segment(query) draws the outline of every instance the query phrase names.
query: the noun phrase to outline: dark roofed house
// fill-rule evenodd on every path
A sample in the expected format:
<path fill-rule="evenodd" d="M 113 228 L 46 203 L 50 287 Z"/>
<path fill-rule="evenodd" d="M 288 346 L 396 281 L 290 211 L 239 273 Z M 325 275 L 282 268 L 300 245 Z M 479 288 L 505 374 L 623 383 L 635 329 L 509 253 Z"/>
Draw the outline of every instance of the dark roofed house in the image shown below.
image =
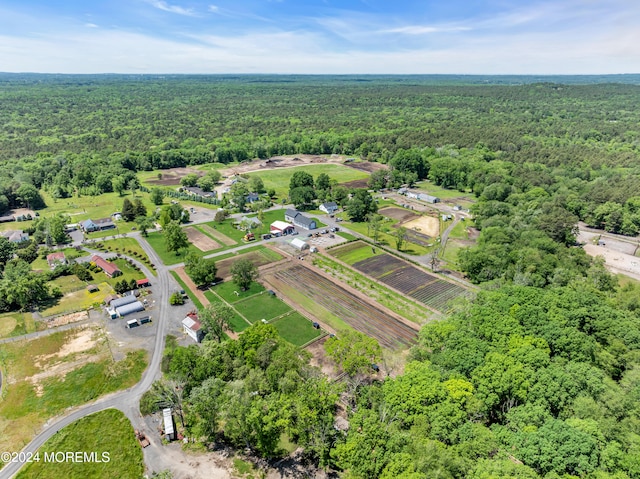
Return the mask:
<path fill-rule="evenodd" d="M 199 197 L 208 198 L 213 196 L 213 192 L 209 192 L 205 191 L 201 188 L 197 187 L 183 187 L 183 191 L 184 191 L 192 195 L 199 196 Z"/>
<path fill-rule="evenodd" d="M 48 255 L 47 255 L 46 259 L 48 264 L 51 269 L 54 269 L 56 266 L 61 265 L 67 264 L 66 258 L 64 252 L 56 252 Z"/>
<path fill-rule="evenodd" d="M 250 193 L 244 197 L 247 203 L 253 203 L 259 201 L 259 195 L 256 193 Z"/>
<path fill-rule="evenodd" d="M 116 226 L 112 219 L 110 218 L 103 218 L 95 220 L 88 219 L 80 223 L 82 230 L 88 233 L 98 231 L 106 230 L 115 228 Z"/>
<path fill-rule="evenodd" d="M 287 209 L 285 212 L 285 220 L 292 223 L 296 226 L 309 230 L 316 229 L 317 227 L 316 221 L 303 215 L 302 213 L 296 210 L 292 209 Z"/>
<path fill-rule="evenodd" d="M 103 270 L 108 277 L 116 277 L 122 275 L 122 273 L 116 265 L 107 261 L 100 256 L 94 255 L 90 260 Z"/>

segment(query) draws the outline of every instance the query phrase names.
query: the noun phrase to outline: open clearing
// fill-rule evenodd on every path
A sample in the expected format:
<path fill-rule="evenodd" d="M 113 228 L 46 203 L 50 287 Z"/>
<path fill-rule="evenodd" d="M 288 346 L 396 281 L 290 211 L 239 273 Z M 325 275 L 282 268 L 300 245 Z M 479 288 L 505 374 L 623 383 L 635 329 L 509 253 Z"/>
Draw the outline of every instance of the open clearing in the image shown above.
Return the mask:
<path fill-rule="evenodd" d="M 97 283 L 99 290 L 90 294 L 85 288 L 72 292 L 66 294 L 54 304 L 41 311 L 41 315 L 44 317 L 52 316 L 86 310 L 92 308 L 94 304 L 101 304 L 107 296 L 115 292 L 107 282 Z M 113 280 L 123 279 L 118 277 Z"/>
<path fill-rule="evenodd" d="M 318 305 L 327 310 L 355 329 L 379 341 L 381 345 L 393 349 L 405 348 L 415 342 L 417 331 L 407 324 L 387 314 L 366 300 L 344 289 L 334 282 L 314 271 L 300 264 L 292 263 L 270 273 L 267 280 L 277 285 L 282 284 L 286 286 L 284 290 L 292 288 Z"/>
<path fill-rule="evenodd" d="M 157 186 L 175 186 L 180 185 L 181 178 L 189 174 L 195 174 L 199 176 L 203 176 L 203 172 L 192 168 L 183 167 L 181 168 L 173 168 L 159 171 L 159 172 L 154 173 L 154 178 L 142 179 L 143 182 Z M 157 174 L 160 174 L 162 178 L 158 178 Z"/>
<path fill-rule="evenodd" d="M 220 248 L 220 244 L 194 227 L 185 227 L 184 230 L 186 234 L 189 241 L 197 248 L 204 252 L 214 250 Z"/>
<path fill-rule="evenodd" d="M 109 462 L 96 460 L 79 463 L 71 461 L 54 462 L 41 460 L 27 464 L 16 477 L 20 479 L 39 478 L 55 479 L 60 478 L 73 478 L 136 479 L 141 477 L 144 471 L 143 454 L 136 439 L 130 422 L 122 412 L 114 409 L 108 409 L 83 418 L 62 429 L 39 449 L 40 457 L 44 458 L 45 453 L 57 453 L 61 451 L 88 452 L 86 453 L 98 452 L 97 459 L 102 459 L 102 453 L 109 453 Z"/>
<path fill-rule="evenodd" d="M 198 228 L 208 235 L 227 246 L 231 246 L 236 244 L 236 241 L 221 233 L 221 232 L 207 224 L 203 224 L 198 226 Z"/>
<path fill-rule="evenodd" d="M 429 216 L 423 216 L 404 223 L 403 222 L 402 226 L 433 238 L 439 236 L 440 232 L 440 224 L 439 219 Z"/>
<path fill-rule="evenodd" d="M 45 421 L 70 407 L 89 402 L 104 394 L 128 387 L 138 382 L 146 365 L 145 354 L 141 351 L 127 353 L 126 358 L 121 361 L 114 361 L 103 330 L 94 326 L 86 326 L 58 332 L 42 337 L 2 345 L 6 381 L 3 385 L 3 398 L 0 402 L 0 450 L 17 451 L 30 440 Z"/>

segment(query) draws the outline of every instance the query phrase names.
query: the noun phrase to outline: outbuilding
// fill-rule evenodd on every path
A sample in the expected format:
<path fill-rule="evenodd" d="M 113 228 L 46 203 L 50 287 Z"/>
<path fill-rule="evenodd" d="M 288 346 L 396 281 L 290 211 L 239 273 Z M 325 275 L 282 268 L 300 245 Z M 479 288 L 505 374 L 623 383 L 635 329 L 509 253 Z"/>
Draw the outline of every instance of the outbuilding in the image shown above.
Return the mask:
<path fill-rule="evenodd" d="M 309 248 L 309 246 L 306 242 L 299 238 L 296 238 L 291 241 L 291 245 L 297 249 L 301 251 Z"/>
<path fill-rule="evenodd" d="M 115 308 L 116 312 L 121 317 L 140 311 L 144 311 L 144 307 L 143 303 L 139 301 L 134 301 L 136 302 L 131 303 Z"/>
<path fill-rule="evenodd" d="M 117 308 L 125 305 L 130 304 L 136 301 L 136 297 L 133 295 L 128 295 L 121 298 L 118 298 L 111 301 L 110 306 L 112 308 Z"/>
<path fill-rule="evenodd" d="M 198 343 L 202 342 L 204 336 L 204 332 L 201 324 L 196 313 L 192 312 L 187 315 L 182 321 L 183 329 L 185 333 Z"/>
<path fill-rule="evenodd" d="M 320 205 L 319 209 L 324 212 L 328 214 L 333 214 L 338 210 L 338 206 L 336 202 L 325 202 Z"/>
<path fill-rule="evenodd" d="M 295 230 L 294 226 L 284 221 L 276 220 L 270 226 L 270 230 L 272 234 L 285 235 L 292 234 Z"/>
<path fill-rule="evenodd" d="M 163 411 L 164 431 L 164 435 L 167 440 L 171 441 L 176 439 L 175 430 L 173 419 L 172 412 L 170 408 L 164 408 Z"/>

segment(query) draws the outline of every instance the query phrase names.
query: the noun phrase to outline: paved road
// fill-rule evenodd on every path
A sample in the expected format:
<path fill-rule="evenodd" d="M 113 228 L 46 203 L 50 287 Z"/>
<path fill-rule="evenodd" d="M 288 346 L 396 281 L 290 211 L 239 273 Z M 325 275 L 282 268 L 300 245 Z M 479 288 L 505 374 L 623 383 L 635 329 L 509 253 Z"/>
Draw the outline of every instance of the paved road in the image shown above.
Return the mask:
<path fill-rule="evenodd" d="M 169 306 L 168 301 L 171 282 L 169 272 L 155 252 L 145 240 L 141 239 L 140 244 L 156 267 L 158 275 L 153 284 L 158 295 L 157 330 L 153 353 L 150 363 L 143 375 L 141 381 L 132 388 L 105 396 L 91 403 L 78 408 L 60 417 L 54 418 L 46 423 L 43 428 L 22 451 L 26 453 L 35 453 L 44 443 L 61 429 L 82 418 L 93 413 L 110 408 L 120 409 L 130 420 L 134 428 L 145 430 L 145 425 L 139 410 L 139 400 L 143 393 L 147 391 L 159 376 L 165 338 L 168 326 Z M 7 465 L 0 470 L 0 479 L 7 479 L 15 475 L 23 465 L 16 461 Z M 151 446 L 145 449 L 145 461 L 148 465 L 153 463 L 154 458 L 160 456 L 159 445 L 154 441 Z"/>

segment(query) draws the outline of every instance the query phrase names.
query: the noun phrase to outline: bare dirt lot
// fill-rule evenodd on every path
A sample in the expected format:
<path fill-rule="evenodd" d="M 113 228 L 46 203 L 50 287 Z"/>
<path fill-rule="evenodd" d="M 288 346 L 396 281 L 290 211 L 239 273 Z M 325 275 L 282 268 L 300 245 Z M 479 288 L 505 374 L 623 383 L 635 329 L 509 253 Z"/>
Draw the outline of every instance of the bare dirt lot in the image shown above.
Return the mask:
<path fill-rule="evenodd" d="M 266 160 L 256 160 L 242 163 L 227 169 L 221 170 L 222 175 L 229 176 L 261 170 L 278 168 L 300 166 L 306 164 L 331 163 L 338 164 L 343 164 L 347 157 L 336 155 L 329 155 L 325 156 L 315 155 L 300 154 L 298 155 L 275 156 Z"/>
<path fill-rule="evenodd" d="M 403 223 L 402 226 L 415 231 L 419 233 L 427 235 L 431 237 L 436 237 L 440 234 L 439 227 L 439 219 L 434 217 L 426 216 L 422 216 L 416 219 Z"/>
<path fill-rule="evenodd" d="M 383 169 L 387 169 L 387 166 L 381 163 L 371 162 L 350 162 L 344 164 L 349 167 L 370 173 Z"/>
<path fill-rule="evenodd" d="M 163 186 L 175 186 L 180 184 L 180 179 L 188 174 L 196 174 L 200 176 L 204 175 L 204 172 L 190 168 L 170 168 L 172 169 L 163 170 L 161 173 L 163 178 L 159 179 L 150 180 L 147 182 L 154 185 Z"/>
<path fill-rule="evenodd" d="M 217 278 L 223 279 L 231 277 L 230 269 L 235 262 L 240 259 L 247 259 L 253 263 L 257 267 L 259 267 L 274 262 L 270 260 L 258 251 L 248 252 L 237 256 L 216 262 L 217 270 Z"/>
<path fill-rule="evenodd" d="M 235 241 L 209 225 L 204 224 L 199 226 L 201 229 L 214 238 L 225 245 L 229 246 L 237 244 Z"/>
<path fill-rule="evenodd" d="M 304 349 L 311 354 L 310 364 L 321 369 L 322 373 L 331 379 L 336 379 L 339 374 L 333 361 L 325 356 L 324 344 L 328 338 L 328 335 L 306 346 Z"/>
<path fill-rule="evenodd" d="M 202 251 L 209 251 L 220 248 L 222 246 L 220 244 L 194 227 L 188 227 L 184 229 L 184 230 L 189 240 L 194 246 Z"/>
<path fill-rule="evenodd" d="M 400 222 L 410 221 L 414 219 L 421 217 L 411 211 L 401 208 L 389 207 L 379 210 L 379 213 L 384 216 L 394 219 Z"/>
<path fill-rule="evenodd" d="M 368 185 L 368 179 L 363 179 L 359 180 L 355 180 L 347 182 L 341 183 L 341 185 L 346 187 L 347 188 L 366 188 Z"/>

